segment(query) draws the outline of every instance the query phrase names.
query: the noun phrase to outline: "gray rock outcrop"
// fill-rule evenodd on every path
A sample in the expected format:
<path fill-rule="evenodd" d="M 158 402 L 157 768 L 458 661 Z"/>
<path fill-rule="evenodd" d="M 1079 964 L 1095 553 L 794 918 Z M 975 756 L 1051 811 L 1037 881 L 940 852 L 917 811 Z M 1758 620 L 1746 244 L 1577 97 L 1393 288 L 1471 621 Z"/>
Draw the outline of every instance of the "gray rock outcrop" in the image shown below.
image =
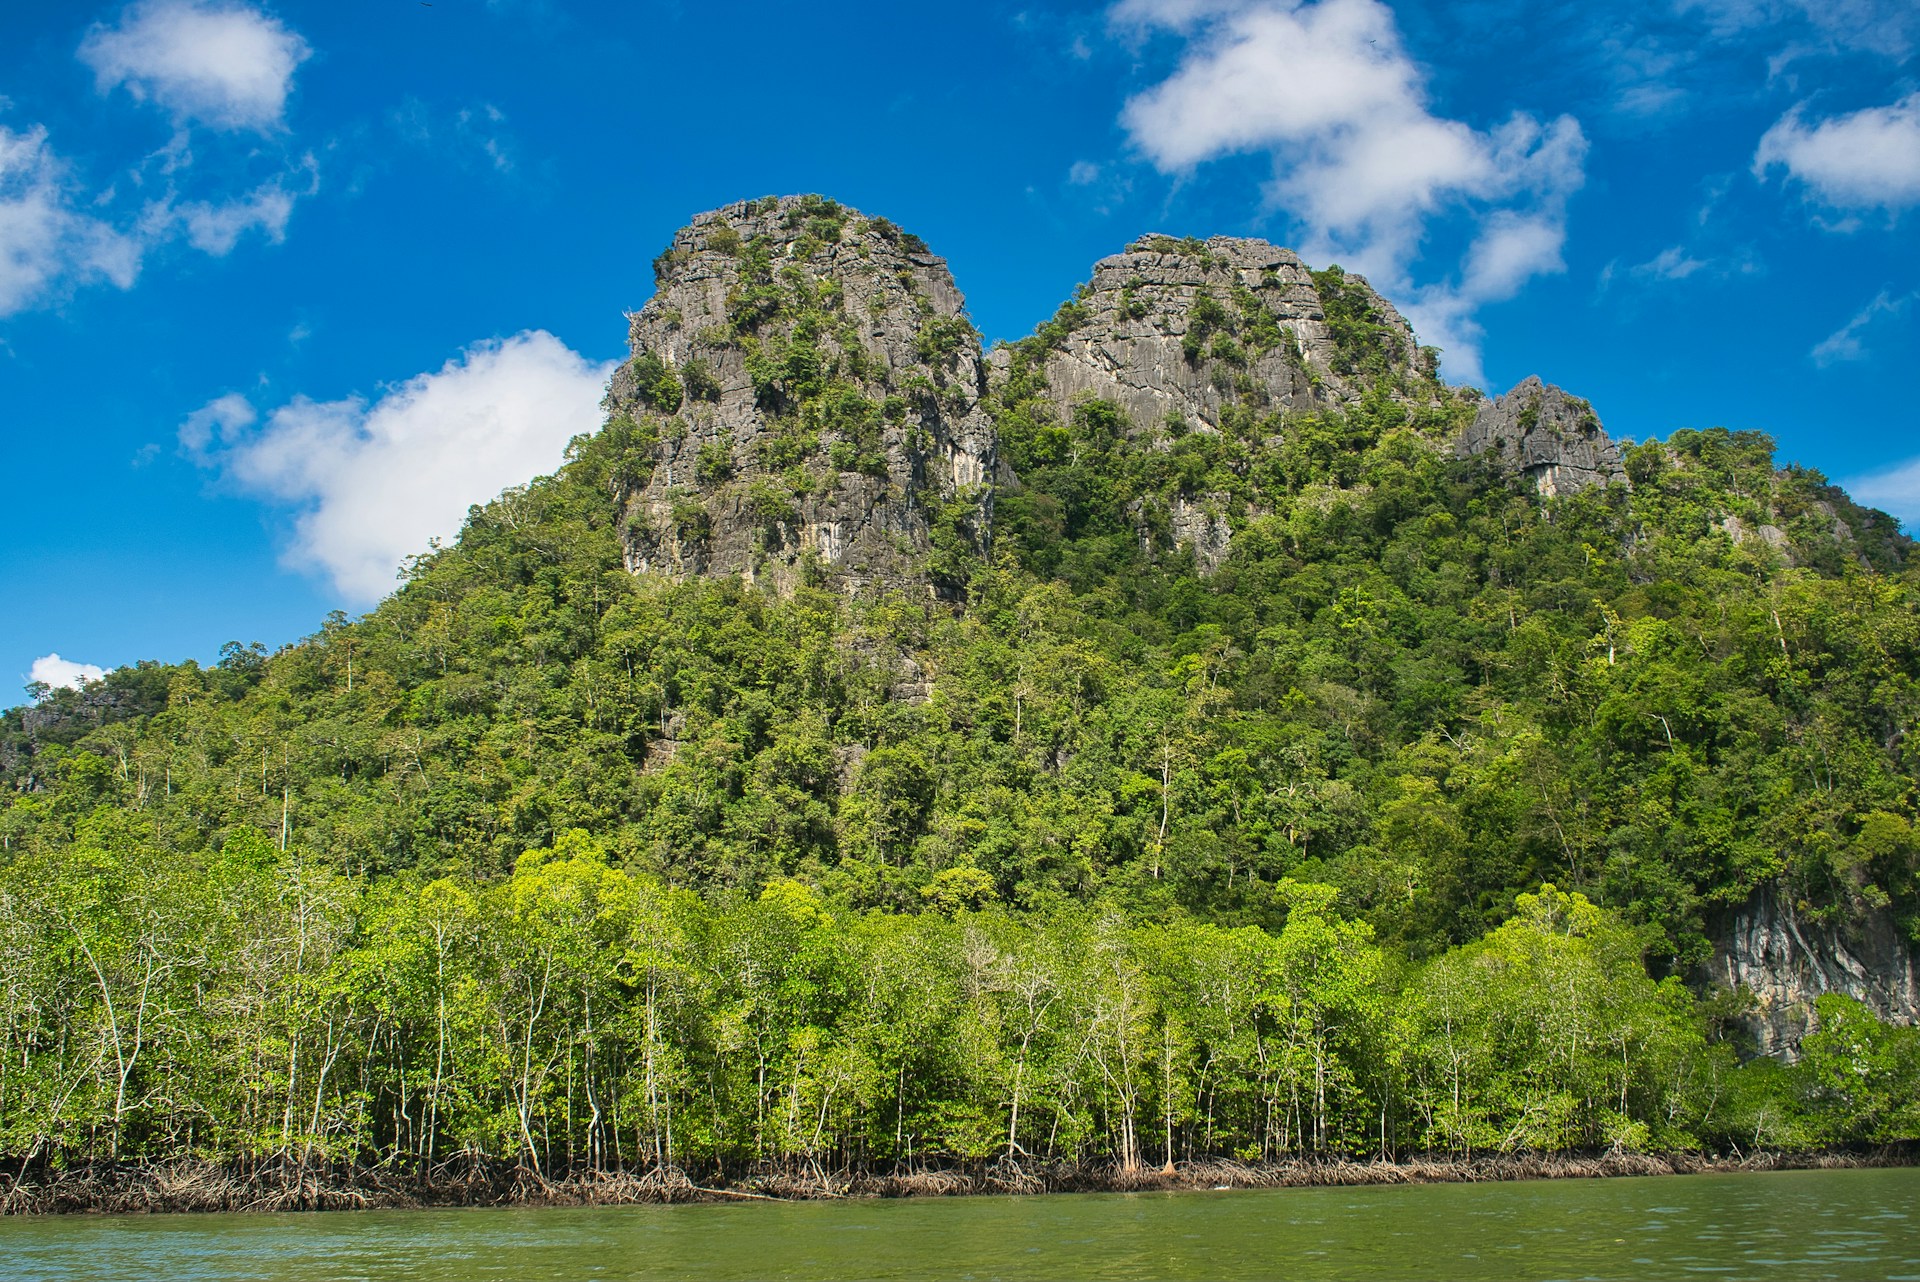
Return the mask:
<path fill-rule="evenodd" d="M 1147 448 L 1164 449 L 1191 433 L 1274 431 L 1275 415 L 1348 405 L 1384 379 L 1399 396 L 1427 400 L 1435 395 L 1431 354 L 1422 352 L 1407 322 L 1361 278 L 1334 267 L 1316 274 L 1289 250 L 1255 239 L 1216 237 L 1203 241 L 1150 234 L 1096 264 L 1090 280 L 1021 351 L 1001 349 L 992 354 L 992 379 L 1003 400 L 1012 386 L 1031 396 L 1037 372 L 1041 417 L 1060 424 L 1077 421 L 1081 406 L 1096 401 L 1117 409 L 1118 430 Z M 1227 493 L 1182 492 L 1129 506 L 1140 544 L 1150 555 L 1188 548 L 1202 573 L 1215 571 L 1227 556 L 1234 526 L 1249 514 Z"/>
<path fill-rule="evenodd" d="M 623 495 L 627 566 L 637 573 L 740 576 L 785 590 L 806 581 L 854 592 L 871 587 L 955 593 L 969 555 L 989 551 L 995 489 L 1020 483 L 1002 456 L 993 414 L 1005 414 L 1012 385 L 1041 422 L 1072 423 L 1088 401 L 1106 402 L 1113 429 L 1149 449 L 1168 449 L 1188 433 L 1285 431 L 1277 415 L 1350 405 L 1383 382 L 1393 397 L 1438 407 L 1449 398 L 1405 319 L 1361 278 L 1334 268 L 1313 272 L 1292 252 L 1255 239 L 1144 237 L 1096 264 L 1091 281 L 1040 332 L 1043 341 L 984 355 L 948 268 L 915 237 L 815 195 L 746 201 L 695 217 L 656 261 L 657 295 L 630 319 L 631 358 L 614 375 L 605 405 L 650 455 Z M 1458 444 L 1462 454 L 1493 453 L 1551 495 L 1624 478 L 1618 454 L 1585 403 L 1532 379 L 1482 408 Z M 1247 512 L 1229 493 L 1179 491 L 1133 505 L 1142 546 L 1155 553 L 1188 547 L 1203 573 L 1220 567 Z"/>
<path fill-rule="evenodd" d="M 1542 496 L 1569 494 L 1589 487 L 1628 482 L 1619 452 L 1588 403 L 1531 375 L 1502 397 L 1484 402 L 1456 445 L 1460 457 L 1493 454 L 1503 468 L 1533 480 Z"/>
<path fill-rule="evenodd" d="M 1124 410 L 1134 431 L 1161 434 L 1172 419 L 1188 430 L 1215 430 L 1227 405 L 1243 404 L 1262 410 L 1302 409 L 1356 399 L 1376 372 L 1412 373 L 1418 354 L 1417 342 L 1404 319 L 1357 276 L 1332 275 L 1349 307 L 1364 314 L 1364 324 L 1336 329 L 1314 275 L 1294 253 L 1260 240 L 1218 236 L 1202 242 L 1152 234 L 1096 264 L 1089 285 L 1065 310 L 1071 330 L 1045 361 L 1049 397 L 1062 408 L 1089 397 L 1110 401 Z"/>
<path fill-rule="evenodd" d="M 696 217 L 656 262 L 657 293 L 630 321 L 631 358 L 612 379 L 606 409 L 649 425 L 658 438 L 651 473 L 627 499 L 627 566 L 637 572 L 736 575 L 786 588 L 809 577 L 849 590 L 870 586 L 918 588 L 939 578 L 929 566 L 934 526 L 944 517 L 963 539 L 985 541 L 996 462 L 994 430 L 980 403 L 985 381 L 979 345 L 947 266 L 912 236 L 816 196 L 743 202 Z M 959 516 L 943 508 L 957 502 L 968 506 Z"/>
<path fill-rule="evenodd" d="M 1813 999 L 1827 992 L 1856 998 L 1883 1020 L 1902 1025 L 1920 1024 L 1920 970 L 1912 950 L 1885 913 L 1870 913 L 1846 928 L 1804 922 L 1770 889 L 1759 892 L 1730 918 L 1715 940 L 1715 950 L 1701 977 L 1710 983 L 1750 992 L 1754 1004 L 1742 1019 L 1759 1053 L 1792 1059 L 1811 1024 Z"/>

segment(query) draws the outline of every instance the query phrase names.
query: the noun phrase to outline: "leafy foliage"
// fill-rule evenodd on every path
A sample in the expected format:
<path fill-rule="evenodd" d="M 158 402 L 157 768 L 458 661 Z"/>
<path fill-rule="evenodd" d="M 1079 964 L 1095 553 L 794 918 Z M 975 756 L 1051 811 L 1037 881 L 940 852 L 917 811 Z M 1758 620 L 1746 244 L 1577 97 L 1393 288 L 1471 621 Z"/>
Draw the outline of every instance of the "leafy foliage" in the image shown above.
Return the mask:
<path fill-rule="evenodd" d="M 1383 378 L 1413 355 L 1402 350 L 1404 339 L 1379 315 L 1374 294 L 1360 281 L 1350 278 L 1338 265 L 1311 274 L 1322 301 L 1328 328 L 1336 350 L 1335 369 L 1342 374 Z"/>
<path fill-rule="evenodd" d="M 188 1151 L 230 1160 L 361 1161 L 421 1173 L 452 1157 L 516 1162 L 541 1176 L 596 1170 L 1009 1158 L 1143 1165 L 1225 1153 L 1250 1161 L 1290 1155 L 1671 1148 L 1738 1139 L 1757 1113 L 1827 1141 L 1911 1134 L 1920 1034 L 1882 1027 L 1842 999 L 1824 999 L 1803 1065 L 1741 1069 L 1704 1032 L 1678 982 L 1649 980 L 1623 927 L 1582 897 L 1543 887 L 1498 931 L 1415 972 L 1404 985 L 1367 926 L 1335 916 L 1333 887 L 1286 881 L 1274 888 L 1286 920 L 1277 930 L 1214 925 L 1177 913 L 1136 925 L 1104 904 L 1008 914 L 976 869 L 946 869 L 920 914 L 851 911 L 792 878 L 709 900 L 613 862 L 606 847 L 578 829 L 521 856 L 512 875 L 483 885 L 453 878 L 361 880 L 309 864 L 248 829 L 188 861 L 166 855 L 133 826 L 94 823 L 69 846 L 18 860 L 0 892 L 1 1001 L 0 1148 L 21 1162 L 163 1159 Z M 864 763 L 910 811 L 922 760 L 897 750 Z"/>

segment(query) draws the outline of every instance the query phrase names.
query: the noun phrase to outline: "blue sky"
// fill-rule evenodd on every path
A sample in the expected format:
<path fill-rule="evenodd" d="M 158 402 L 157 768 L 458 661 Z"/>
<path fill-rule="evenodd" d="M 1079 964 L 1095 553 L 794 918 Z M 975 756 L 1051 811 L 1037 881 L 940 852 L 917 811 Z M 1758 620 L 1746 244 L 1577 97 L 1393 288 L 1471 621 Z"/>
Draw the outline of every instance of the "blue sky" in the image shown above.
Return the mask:
<path fill-rule="evenodd" d="M 1591 399 L 1613 434 L 1641 438 L 1716 424 L 1773 433 L 1782 453 L 1920 525 L 1920 212 L 1920 8 L 1904 0 L 1661 0 L 1635 8 L 1495 0 L 1429 6 L 1365 0 L 1136 0 L 1084 5 L 593 4 L 574 0 L 355 0 L 350 4 L 188 0 L 32 6 L 7 0 L 0 12 L 0 411 L 9 513 L 0 545 L 0 673 L 57 679 L 146 657 L 211 659 L 225 640 L 285 643 L 378 599 L 405 554 L 455 532 L 466 505 L 555 466 L 567 436 L 596 426 L 595 404 L 632 310 L 651 293 L 650 261 L 689 215 L 745 196 L 818 191 L 917 232 L 948 260 L 987 339 L 1022 337 L 1107 255 L 1146 232 L 1258 235 L 1366 272 L 1444 352 L 1448 376 L 1500 391 L 1533 372 Z"/>

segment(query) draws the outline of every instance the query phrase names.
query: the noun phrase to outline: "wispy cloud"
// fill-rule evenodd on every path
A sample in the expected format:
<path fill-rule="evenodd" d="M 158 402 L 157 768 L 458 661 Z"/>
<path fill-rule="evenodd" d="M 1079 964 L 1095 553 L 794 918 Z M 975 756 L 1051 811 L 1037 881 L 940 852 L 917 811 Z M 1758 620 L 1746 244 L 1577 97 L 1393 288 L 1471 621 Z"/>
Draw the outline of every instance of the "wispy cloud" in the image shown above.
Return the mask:
<path fill-rule="evenodd" d="M 114 26 L 94 26 L 78 49 L 79 59 L 94 69 L 102 93 L 123 85 L 137 100 L 151 101 L 174 113 L 177 128 L 169 142 L 132 168 L 129 181 L 89 192 L 40 124 L 16 130 L 0 124 L 0 317 L 65 301 L 82 287 L 105 282 L 127 290 L 138 280 L 144 262 L 163 246 L 183 240 L 199 252 L 223 257 L 252 231 L 275 243 L 283 239 L 296 202 L 318 190 L 317 167 L 312 153 L 288 160 L 277 144 L 252 139 L 215 143 L 190 127 L 280 133 L 294 70 L 309 52 L 303 39 L 255 7 L 207 0 L 149 0 L 124 9 Z M 224 177 L 195 177 L 196 138 L 232 153 Z M 234 195 L 230 183 L 234 169 L 258 175 L 264 163 L 280 170 Z M 136 192 L 145 197 L 137 210 L 129 207 Z"/>
<path fill-rule="evenodd" d="M 410 97 L 388 115 L 390 124 L 402 140 L 417 147 L 440 149 L 466 168 L 479 163 L 503 175 L 513 174 L 519 166 L 519 145 L 508 127 L 508 116 L 491 102 L 449 111 L 436 109 L 417 98 Z"/>
<path fill-rule="evenodd" d="M 175 203 L 171 198 L 150 204 L 141 217 L 142 230 L 155 240 L 181 229 L 192 247 L 217 258 L 229 254 L 246 233 L 257 230 L 272 244 L 283 241 L 296 201 L 319 190 L 317 166 L 311 154 L 304 156 L 294 170 L 267 180 L 243 196 L 219 201 L 198 200 Z M 295 182 L 304 173 L 304 189 Z"/>
<path fill-rule="evenodd" d="M 1683 247 L 1677 245 L 1666 248 L 1652 259 L 1634 266 L 1628 270 L 1635 276 L 1644 279 L 1676 281 L 1683 280 L 1710 267 L 1709 261 L 1694 256 Z"/>
<path fill-rule="evenodd" d="M 1696 14 L 1705 19 L 1710 33 L 1722 37 L 1764 29 L 1790 28 L 1808 45 L 1833 50 L 1869 52 L 1899 58 L 1911 50 L 1920 27 L 1920 14 L 1908 0 L 1677 0 L 1674 6 L 1677 12 Z"/>
<path fill-rule="evenodd" d="M 177 440 L 190 455 L 205 456 L 218 442 L 225 446 L 241 441 L 243 431 L 258 420 L 258 413 L 246 397 L 237 393 L 226 393 L 190 413 L 177 430 Z"/>
<path fill-rule="evenodd" d="M 1274 173 L 1264 192 L 1268 206 L 1291 214 L 1303 227 L 1303 254 L 1355 267 L 1398 298 L 1424 337 L 1447 348 L 1450 373 L 1478 379 L 1478 308 L 1513 295 L 1537 275 L 1563 270 L 1566 199 L 1584 183 L 1585 136 L 1569 115 L 1544 122 L 1519 111 L 1489 131 L 1434 113 L 1421 71 L 1405 50 L 1392 11 L 1378 0 L 1123 0 L 1111 13 L 1116 25 L 1174 31 L 1189 42 L 1173 75 L 1128 101 L 1120 118 L 1132 141 L 1163 172 L 1183 173 L 1208 160 L 1236 153 L 1269 154 Z M 1416 287 L 1411 271 L 1431 222 L 1466 209 L 1478 218 L 1477 230 L 1453 278 Z"/>
<path fill-rule="evenodd" d="M 566 441 L 599 425 L 599 403 L 613 366 L 589 361 L 543 330 L 472 345 L 437 371 L 418 374 L 370 401 L 357 397 L 325 402 L 299 397 L 263 416 L 245 397 L 230 392 L 191 414 L 178 431 L 183 448 L 241 492 L 292 505 L 297 510 L 286 560 L 295 567 L 320 570 L 356 602 L 371 602 L 390 590 L 403 559 L 458 531 L 469 506 L 559 464 Z"/>
<path fill-rule="evenodd" d="M 255 6 L 223 0 L 144 0 L 125 9 L 114 26 L 95 25 L 79 47 L 79 59 L 94 71 L 97 86 L 103 94 L 122 86 L 138 101 L 150 101 L 172 113 L 176 120 L 224 130 L 274 131 L 281 127 L 295 72 L 312 51 L 301 36 Z"/>
<path fill-rule="evenodd" d="M 78 286 L 105 280 L 123 289 L 131 287 L 140 272 L 143 243 L 85 210 L 72 182 L 68 165 L 50 148 L 45 127 L 34 126 L 21 133 L 0 125 L 0 318 L 61 298 Z"/>
<path fill-rule="evenodd" d="M 1718 251 L 1695 245 L 1676 244 L 1664 248 L 1652 257 L 1639 263 L 1626 264 L 1621 258 L 1608 263 L 1599 276 L 1598 287 L 1603 294 L 1617 283 L 1628 283 L 1648 289 L 1690 281 L 1697 282 L 1758 274 L 1765 269 L 1751 247 L 1736 247 Z"/>
<path fill-rule="evenodd" d="M 1815 364 L 1823 368 L 1839 362 L 1864 359 L 1869 353 L 1865 339 L 1865 334 L 1879 322 L 1899 317 L 1909 308 L 1916 296 L 1911 294 L 1895 298 L 1886 290 L 1882 290 L 1845 324 L 1813 347 L 1809 353 Z"/>

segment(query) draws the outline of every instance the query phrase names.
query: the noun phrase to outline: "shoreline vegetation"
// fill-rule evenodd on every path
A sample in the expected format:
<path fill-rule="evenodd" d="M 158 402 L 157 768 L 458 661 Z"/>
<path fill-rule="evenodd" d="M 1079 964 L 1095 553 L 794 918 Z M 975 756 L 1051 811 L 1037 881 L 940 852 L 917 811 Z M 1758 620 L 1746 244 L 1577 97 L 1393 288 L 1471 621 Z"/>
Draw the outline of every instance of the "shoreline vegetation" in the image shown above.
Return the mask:
<path fill-rule="evenodd" d="M 559 1178 L 546 1178 L 527 1167 L 496 1163 L 451 1163 L 424 1175 L 404 1175 L 389 1170 L 282 1164 L 250 1169 L 197 1160 L 109 1165 L 62 1172 L 36 1182 L 16 1174 L 0 1192 L 0 1215 L 210 1213 L 504 1207 L 575 1207 L 763 1201 L 790 1202 L 1067 1193 L 1170 1192 L 1525 1181 L 1920 1166 L 1920 1143 L 1803 1152 L 1508 1154 L 1467 1157 L 1435 1155 L 1396 1160 L 1304 1159 L 1250 1164 L 1224 1158 L 1132 1169 L 1106 1164 L 999 1162 L 829 1171 L 806 1165 L 699 1177 L 676 1168 L 640 1172 L 595 1171 Z"/>
<path fill-rule="evenodd" d="M 19 965 L 0 971 L 0 1209 L 263 1209 L 800 1195 L 1318 1182 L 1403 1154 L 1437 1155 L 1410 1171 L 1545 1174 L 1588 1160 L 1625 1172 L 1661 1169 L 1637 1154 L 1861 1152 L 1920 1132 L 1920 1030 L 1888 1025 L 1847 997 L 1822 995 L 1796 1063 L 1741 1058 L 1707 1003 L 1643 968 L 1641 936 L 1580 894 L 1543 884 L 1499 928 L 1413 968 L 1334 910 L 1334 887 L 1283 881 L 1286 922 L 1278 931 L 1072 905 L 1018 916 L 996 909 L 849 913 L 798 880 L 773 881 L 754 897 L 706 899 L 614 865 L 591 835 L 574 831 L 491 886 L 362 884 L 236 842 L 208 866 L 165 860 L 115 869 L 108 849 L 67 850 L 64 864 L 21 859 L 0 882 L 0 936 Z"/>

